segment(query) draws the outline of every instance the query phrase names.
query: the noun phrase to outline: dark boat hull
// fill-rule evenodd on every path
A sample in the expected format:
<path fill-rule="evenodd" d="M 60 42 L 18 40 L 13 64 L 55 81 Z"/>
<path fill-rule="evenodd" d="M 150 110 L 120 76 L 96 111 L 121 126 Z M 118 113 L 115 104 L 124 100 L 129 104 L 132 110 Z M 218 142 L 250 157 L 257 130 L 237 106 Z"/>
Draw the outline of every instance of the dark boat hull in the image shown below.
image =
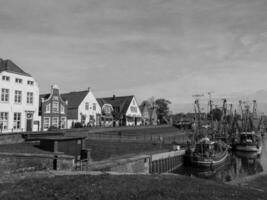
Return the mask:
<path fill-rule="evenodd" d="M 212 168 L 217 167 L 223 164 L 227 159 L 228 155 L 228 151 L 226 149 L 221 155 L 219 158 L 215 159 L 210 158 L 204 159 L 195 156 L 189 155 L 185 155 L 184 160 L 185 158 L 185 163 L 188 165 L 195 167 L 208 168 Z"/>

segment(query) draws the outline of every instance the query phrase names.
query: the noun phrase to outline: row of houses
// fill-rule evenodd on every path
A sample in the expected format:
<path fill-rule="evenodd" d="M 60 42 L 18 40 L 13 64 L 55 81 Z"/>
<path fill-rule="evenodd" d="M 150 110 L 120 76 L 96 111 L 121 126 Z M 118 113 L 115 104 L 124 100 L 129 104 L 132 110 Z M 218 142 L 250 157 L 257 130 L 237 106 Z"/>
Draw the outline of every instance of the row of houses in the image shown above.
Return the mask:
<path fill-rule="evenodd" d="M 147 104 L 140 107 L 134 95 L 128 96 L 115 96 L 100 98 L 96 98 L 90 88 L 82 91 L 75 91 L 67 93 L 61 93 L 60 88 L 56 85 L 52 85 L 49 93 L 43 94 L 39 94 L 39 88 L 35 79 L 10 60 L 6 60 L 0 59 L 0 129 L 1 133 L 8 132 L 35 131 L 43 131 L 53 129 L 62 129 L 91 126 L 136 126 L 153 124 L 157 125 L 157 116 L 155 108 L 150 108 Z"/>

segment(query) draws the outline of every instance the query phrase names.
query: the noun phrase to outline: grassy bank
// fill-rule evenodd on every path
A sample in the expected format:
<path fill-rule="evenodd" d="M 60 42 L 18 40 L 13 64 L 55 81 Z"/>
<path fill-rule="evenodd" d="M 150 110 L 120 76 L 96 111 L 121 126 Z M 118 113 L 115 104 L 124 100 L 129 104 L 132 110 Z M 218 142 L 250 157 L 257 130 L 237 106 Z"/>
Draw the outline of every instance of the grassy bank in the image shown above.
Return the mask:
<path fill-rule="evenodd" d="M 159 175 L 155 176 L 135 175 L 114 176 L 108 175 L 94 176 L 88 175 L 81 175 L 77 176 L 60 176 L 52 178 L 28 179 L 23 180 L 16 183 L 10 184 L 5 183 L 0 185 L 0 200 L 15 199 L 44 199 L 51 200 L 58 199 L 62 200 L 77 199 L 84 199 L 97 200 L 112 199 L 116 200 L 125 199 L 157 200 L 164 199 L 188 199 L 192 200 L 225 199 L 241 199 L 245 200 L 256 199 L 264 199 L 267 193 L 252 189 L 236 186 L 220 184 L 210 181 L 192 178 L 188 177 Z"/>
<path fill-rule="evenodd" d="M 138 154 L 155 151 L 167 151 L 172 149 L 172 145 L 165 144 L 159 145 L 161 144 L 142 143 L 130 142 L 123 143 L 125 142 L 112 142 L 104 141 L 92 140 L 88 140 L 87 139 L 86 144 L 87 147 L 92 149 L 91 155 L 93 160 L 98 161 L 110 158 L 115 156 L 119 156 L 127 154 Z"/>

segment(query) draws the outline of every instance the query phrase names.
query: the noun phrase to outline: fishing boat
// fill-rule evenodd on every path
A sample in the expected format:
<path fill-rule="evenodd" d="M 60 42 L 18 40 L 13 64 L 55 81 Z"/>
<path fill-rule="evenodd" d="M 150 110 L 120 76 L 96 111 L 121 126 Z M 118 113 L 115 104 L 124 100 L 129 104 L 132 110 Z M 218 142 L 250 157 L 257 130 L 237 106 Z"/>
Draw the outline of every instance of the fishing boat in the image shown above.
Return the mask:
<path fill-rule="evenodd" d="M 260 137 L 257 135 L 256 135 L 254 131 L 250 132 L 244 132 L 240 133 L 238 138 L 236 140 L 233 145 L 233 149 L 237 151 L 248 152 L 254 152 L 258 154 L 261 154 L 262 150 L 262 146 L 261 144 Z"/>
<path fill-rule="evenodd" d="M 232 146 L 233 150 L 245 152 L 254 152 L 258 154 L 261 154 L 262 148 L 261 140 L 259 134 L 255 134 L 260 132 L 260 130 L 254 122 L 256 118 L 256 100 L 254 100 L 253 103 L 253 110 L 252 114 L 250 111 L 250 107 L 246 102 L 245 106 L 245 110 L 243 112 L 242 105 L 242 101 L 239 102 L 241 108 L 242 120 L 242 127 L 240 133 L 235 136 Z"/>
<path fill-rule="evenodd" d="M 185 165 L 192 166 L 192 167 L 207 168 L 207 167 L 212 168 L 216 167 L 224 163 L 226 160 L 228 156 L 228 147 L 224 142 L 220 141 L 214 141 L 207 137 L 208 134 L 203 134 L 201 127 L 200 118 L 200 108 L 199 101 L 197 98 L 194 103 L 196 124 L 195 134 L 193 142 L 194 142 L 193 148 L 191 148 L 189 144 L 185 155 L 184 156 L 184 161 Z"/>
<path fill-rule="evenodd" d="M 224 143 L 221 141 L 212 141 L 208 138 L 203 138 L 198 142 L 197 142 L 193 151 L 191 150 L 187 150 L 184 159 L 186 165 L 195 166 L 193 167 L 213 168 L 217 167 L 223 164 L 226 160 L 228 156 L 228 146 Z"/>

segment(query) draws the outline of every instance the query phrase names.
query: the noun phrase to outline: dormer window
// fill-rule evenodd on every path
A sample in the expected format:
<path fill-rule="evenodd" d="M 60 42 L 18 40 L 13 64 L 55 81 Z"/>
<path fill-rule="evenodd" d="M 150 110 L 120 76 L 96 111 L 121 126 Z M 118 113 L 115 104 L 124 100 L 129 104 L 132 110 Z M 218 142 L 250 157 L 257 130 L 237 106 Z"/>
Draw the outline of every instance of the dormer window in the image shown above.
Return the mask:
<path fill-rule="evenodd" d="M 2 76 L 2 80 L 6 81 L 10 81 L 10 77 L 8 76 Z"/>
<path fill-rule="evenodd" d="M 34 82 L 29 80 L 27 82 L 28 85 L 34 85 Z"/>
<path fill-rule="evenodd" d="M 22 84 L 22 79 L 18 78 L 16 78 L 15 81 L 17 83 Z"/>

